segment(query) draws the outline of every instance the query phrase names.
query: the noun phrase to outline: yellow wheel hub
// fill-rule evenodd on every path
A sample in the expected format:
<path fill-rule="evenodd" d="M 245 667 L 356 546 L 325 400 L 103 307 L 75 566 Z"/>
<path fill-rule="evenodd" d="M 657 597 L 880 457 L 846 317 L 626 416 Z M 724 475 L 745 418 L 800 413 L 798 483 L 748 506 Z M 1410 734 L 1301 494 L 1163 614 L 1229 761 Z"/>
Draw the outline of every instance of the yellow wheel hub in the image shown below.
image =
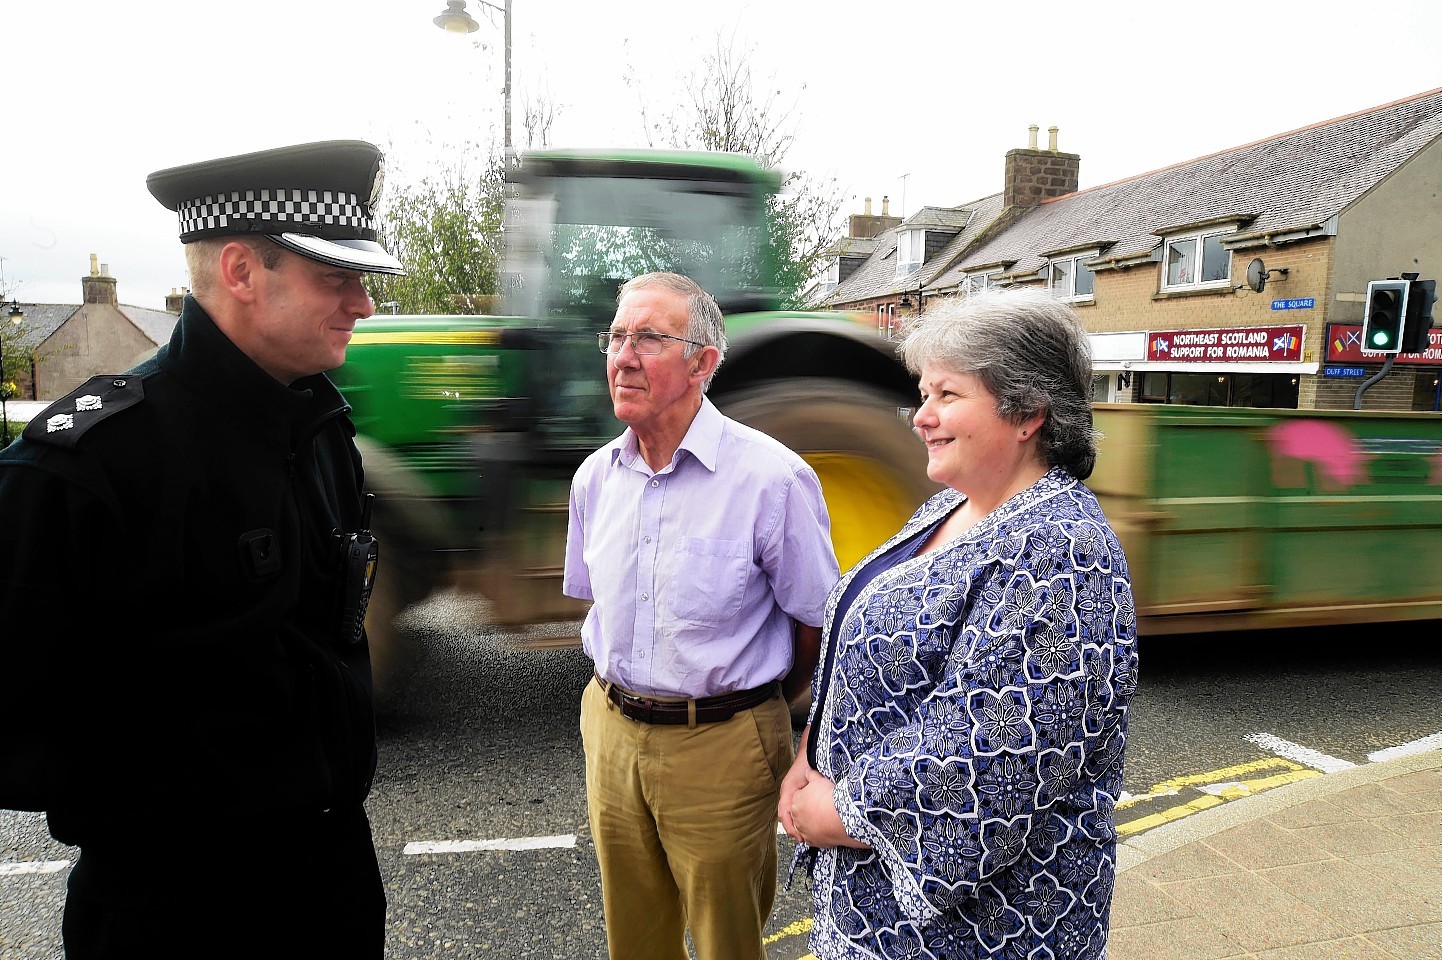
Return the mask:
<path fill-rule="evenodd" d="M 908 502 L 894 481 L 892 472 L 874 460 L 851 453 L 829 452 L 805 452 L 801 455 L 814 469 L 820 480 L 830 517 L 833 548 L 842 571 L 846 571 L 899 529 L 914 511 L 915 505 Z"/>

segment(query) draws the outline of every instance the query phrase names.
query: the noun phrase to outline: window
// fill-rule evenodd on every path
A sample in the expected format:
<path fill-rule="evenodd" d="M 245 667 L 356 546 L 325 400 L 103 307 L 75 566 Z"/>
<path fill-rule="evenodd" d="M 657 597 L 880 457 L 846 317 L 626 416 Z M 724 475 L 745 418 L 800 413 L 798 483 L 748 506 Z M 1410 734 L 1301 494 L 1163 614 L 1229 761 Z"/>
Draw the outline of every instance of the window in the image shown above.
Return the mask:
<path fill-rule="evenodd" d="M 1052 260 L 1048 266 L 1048 288 L 1057 299 L 1069 301 L 1092 299 L 1094 290 L 1094 275 L 1091 269 L 1086 266 L 1085 261 L 1093 257 L 1095 253 L 1088 253 L 1062 259 Z"/>
<path fill-rule="evenodd" d="M 987 289 L 995 285 L 995 273 L 979 273 L 964 277 L 960 284 L 960 292 L 965 295 Z"/>
<path fill-rule="evenodd" d="M 895 303 L 878 304 L 876 308 L 877 314 L 877 331 L 884 338 L 888 340 L 894 339 L 896 335 Z"/>
<path fill-rule="evenodd" d="M 1164 276 L 1163 289 L 1192 289 L 1228 285 L 1230 281 L 1230 252 L 1222 245 L 1222 239 L 1230 231 L 1221 231 L 1213 233 L 1174 238 L 1166 241 L 1164 257 Z"/>
<path fill-rule="evenodd" d="M 825 266 L 818 280 L 818 289 L 821 294 L 829 294 L 835 291 L 839 284 L 839 277 L 840 257 L 832 257 L 825 261 Z"/>
<path fill-rule="evenodd" d="M 908 230 L 900 233 L 898 238 L 896 276 L 900 277 L 907 276 L 919 269 L 924 259 L 925 243 L 925 230 Z"/>
<path fill-rule="evenodd" d="M 1172 404 L 1297 409 L 1299 394 L 1298 377 L 1291 374 L 1199 373 L 1147 371 L 1142 378 L 1139 402 Z"/>

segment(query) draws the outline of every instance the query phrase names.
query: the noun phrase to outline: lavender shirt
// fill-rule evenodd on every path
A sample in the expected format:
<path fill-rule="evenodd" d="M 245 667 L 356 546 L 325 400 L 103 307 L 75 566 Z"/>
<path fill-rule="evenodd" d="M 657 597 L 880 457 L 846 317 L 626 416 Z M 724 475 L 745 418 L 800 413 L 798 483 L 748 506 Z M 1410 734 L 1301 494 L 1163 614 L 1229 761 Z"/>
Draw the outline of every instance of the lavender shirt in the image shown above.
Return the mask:
<path fill-rule="evenodd" d="M 817 475 L 798 455 L 768 436 L 728 418 L 705 399 L 670 464 L 653 475 L 631 429 L 587 458 L 573 478 L 563 589 L 568 596 L 594 601 L 582 628 L 583 646 L 603 678 L 637 692 L 654 696 L 705 697 L 752 688 L 785 676 L 793 662 L 792 619 L 814 626 L 821 624 L 827 595 L 840 576 L 829 538 L 829 520 Z"/>

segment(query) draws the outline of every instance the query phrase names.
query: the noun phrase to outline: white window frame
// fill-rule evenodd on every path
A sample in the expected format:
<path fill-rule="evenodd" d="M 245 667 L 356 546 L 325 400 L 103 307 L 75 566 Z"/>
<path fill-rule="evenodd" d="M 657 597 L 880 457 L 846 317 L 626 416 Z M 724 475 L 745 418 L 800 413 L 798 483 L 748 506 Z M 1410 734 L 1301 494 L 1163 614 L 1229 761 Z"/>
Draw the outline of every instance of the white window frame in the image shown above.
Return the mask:
<path fill-rule="evenodd" d="M 899 231 L 896 252 L 896 277 L 908 276 L 920 269 L 924 261 L 925 253 L 926 231 L 921 229 Z"/>
<path fill-rule="evenodd" d="M 839 274 L 840 256 L 828 258 L 824 263 L 824 267 L 817 281 L 817 285 L 822 293 L 829 294 L 835 291 L 839 285 Z"/>
<path fill-rule="evenodd" d="M 1167 238 L 1164 244 L 1161 261 L 1161 291 L 1172 291 L 1210 289 L 1225 289 L 1230 287 L 1231 251 L 1222 246 L 1227 268 L 1226 277 L 1210 280 L 1186 279 L 1176 282 L 1171 282 L 1171 254 L 1173 249 L 1190 245 L 1193 259 L 1193 273 L 1200 276 L 1207 240 L 1214 239 L 1233 233 L 1236 228 L 1228 227 L 1194 232 Z"/>
<path fill-rule="evenodd" d="M 967 275 L 960 280 L 959 291 L 964 296 L 983 290 L 988 289 L 995 285 L 994 278 L 999 275 L 999 270 Z"/>
<path fill-rule="evenodd" d="M 1083 265 L 1085 261 L 1095 258 L 1098 252 L 1093 251 L 1049 259 L 1046 269 L 1046 280 L 1047 288 L 1056 299 L 1065 302 L 1092 302 L 1094 298 L 1095 273 Z M 1092 276 L 1093 291 L 1081 293 L 1076 293 L 1076 280 L 1079 272 L 1084 269 Z M 1064 289 L 1057 286 L 1053 273 L 1054 267 L 1069 263 L 1070 268 Z"/>
<path fill-rule="evenodd" d="M 895 338 L 896 331 L 895 314 L 896 307 L 895 303 L 886 303 L 884 304 L 877 304 L 876 309 L 877 333 L 887 340 L 891 340 Z"/>

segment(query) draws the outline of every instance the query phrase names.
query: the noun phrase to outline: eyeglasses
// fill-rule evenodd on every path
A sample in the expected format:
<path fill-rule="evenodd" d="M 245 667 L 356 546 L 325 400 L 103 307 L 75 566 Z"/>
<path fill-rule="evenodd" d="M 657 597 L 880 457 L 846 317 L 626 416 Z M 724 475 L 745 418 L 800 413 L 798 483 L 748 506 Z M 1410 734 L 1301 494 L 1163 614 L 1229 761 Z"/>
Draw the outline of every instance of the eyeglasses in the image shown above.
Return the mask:
<path fill-rule="evenodd" d="M 602 332 L 597 334 L 599 350 L 604 354 L 615 354 L 621 351 L 627 338 L 631 339 L 633 351 L 638 355 L 649 356 L 661 354 L 668 340 L 678 341 L 700 347 L 706 345 L 699 342 L 663 333 L 646 331 L 633 333 L 611 332 Z"/>

